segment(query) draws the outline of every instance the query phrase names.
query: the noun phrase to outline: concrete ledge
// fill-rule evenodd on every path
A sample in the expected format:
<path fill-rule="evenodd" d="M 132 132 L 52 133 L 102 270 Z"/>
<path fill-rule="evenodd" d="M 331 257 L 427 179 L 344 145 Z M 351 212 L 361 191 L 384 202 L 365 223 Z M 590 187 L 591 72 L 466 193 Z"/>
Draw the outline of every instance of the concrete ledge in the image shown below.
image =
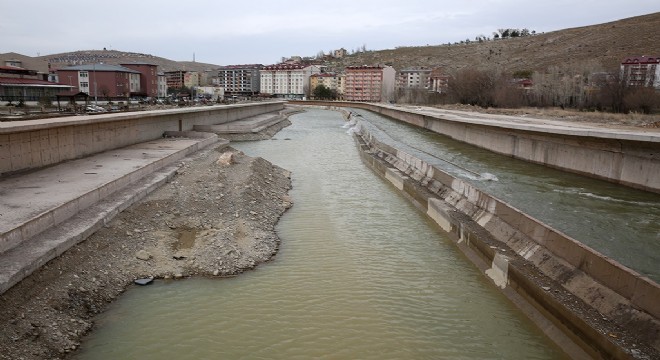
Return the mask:
<path fill-rule="evenodd" d="M 192 128 L 197 131 L 211 132 L 220 135 L 255 134 L 263 132 L 267 129 L 274 126 L 287 119 L 290 114 L 302 111 L 301 109 L 296 109 L 288 108 L 283 110 L 240 119 L 217 125 L 196 125 Z"/>
<path fill-rule="evenodd" d="M 2 259 L 0 263 L 0 295 L 52 259 L 60 255 L 74 245 L 84 240 L 129 206 L 143 198 L 148 194 L 173 177 L 179 167 L 175 165 L 170 165 L 155 172 L 124 189 L 78 213 L 61 223 L 56 227 L 51 227 L 14 248 L 0 255 Z"/>
<path fill-rule="evenodd" d="M 130 168 L 123 166 L 118 173 L 107 172 L 106 176 L 93 181 L 86 188 L 87 190 L 76 191 L 72 189 L 67 195 L 50 196 L 48 203 L 44 202 L 44 206 L 41 210 L 28 208 L 26 213 L 17 215 L 12 220 L 7 219 L 0 230 L 0 253 L 5 252 L 47 229 L 57 225 L 115 192 L 159 169 L 175 162 L 207 146 L 217 143 L 219 139 L 216 135 L 199 133 L 177 133 L 172 134 L 197 136 L 197 140 L 191 140 L 175 142 L 164 139 L 136 145 L 126 148 L 102 154 L 103 160 L 130 156 L 135 159 L 139 157 L 152 156 L 138 162 L 136 167 Z M 39 178 L 48 177 L 37 172 L 21 178 L 21 182 L 27 184 Z M 14 183 L 0 181 L 0 189 L 14 192 L 13 196 L 18 197 Z M 78 171 L 77 163 L 65 163 L 61 174 L 73 166 L 73 171 Z M 94 162 L 95 157 L 78 160 L 79 164 Z M 56 172 L 57 168 L 44 169 L 45 174 Z M 33 187 L 43 187 L 45 192 L 48 188 L 47 185 L 40 184 Z M 5 207 L 2 200 L 0 204 L 0 209 Z M 7 204 L 7 212 L 11 208 L 11 204 Z M 71 174 L 65 175 L 71 178 Z M 36 196 L 35 201 L 40 200 Z"/>
<path fill-rule="evenodd" d="M 528 161 L 648 191 L 660 193 L 660 150 L 660 131 L 641 129 L 610 129 L 590 124 L 555 121 L 551 120 L 446 110 L 428 107 L 406 107 L 381 103 L 305 101 L 289 101 L 293 104 L 326 107 L 350 107 L 364 109 L 445 135 L 453 139 L 509 156 Z"/>
<path fill-rule="evenodd" d="M 197 107 L 191 108 L 105 114 L 90 116 L 78 116 L 0 123 L 0 175 L 7 175 L 52 165 L 68 160 L 76 159 L 114 149 L 120 148 L 161 138 L 164 131 L 191 131 L 195 125 L 217 125 L 240 119 L 283 110 L 286 103 L 279 101 L 269 101 L 256 103 Z"/>
<path fill-rule="evenodd" d="M 660 313 L 660 288 L 657 283 L 640 275 L 590 248 L 530 217 L 505 203 L 442 171 L 411 155 L 383 143 L 364 126 L 360 126 L 356 138 L 364 161 L 381 176 L 389 180 L 442 228 L 453 236 L 462 250 L 473 251 L 481 261 L 492 264 L 486 272 L 506 293 L 509 288 L 514 288 L 519 295 L 507 294 L 513 299 L 520 296 L 536 310 L 529 310 L 531 314 L 541 313 L 579 346 L 580 350 L 573 346 L 574 351 L 590 357 L 629 358 L 626 349 L 605 334 L 585 314 L 599 318 L 606 316 L 609 322 L 631 330 L 630 323 L 640 324 L 632 330 L 640 343 L 648 344 L 656 354 L 660 353 Z M 568 303 L 557 298 L 556 294 L 545 289 L 546 286 L 575 299 Z M 533 282 L 526 274 L 535 273 Z M 583 305 L 583 313 L 575 312 Z"/>

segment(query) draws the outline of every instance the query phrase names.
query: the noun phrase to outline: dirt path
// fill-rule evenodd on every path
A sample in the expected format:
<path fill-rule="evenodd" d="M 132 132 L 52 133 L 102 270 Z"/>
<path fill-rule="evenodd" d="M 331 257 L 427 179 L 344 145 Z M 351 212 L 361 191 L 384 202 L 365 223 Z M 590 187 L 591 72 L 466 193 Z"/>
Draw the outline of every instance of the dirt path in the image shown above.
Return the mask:
<path fill-rule="evenodd" d="M 93 328 L 93 318 L 118 296 L 138 278 L 174 279 L 196 276 L 218 277 L 235 275 L 270 259 L 277 253 L 279 240 L 273 229 L 279 218 L 292 204 L 287 194 L 291 184 L 288 172 L 260 158 L 251 158 L 231 148 L 204 150 L 183 161 L 174 179 L 137 204 L 118 215 L 110 224 L 4 293 L 0 298 L 0 359 L 48 359 L 65 358 L 78 347 L 82 337 Z M 224 164 L 218 159 L 229 150 L 232 154 L 231 164 Z"/>

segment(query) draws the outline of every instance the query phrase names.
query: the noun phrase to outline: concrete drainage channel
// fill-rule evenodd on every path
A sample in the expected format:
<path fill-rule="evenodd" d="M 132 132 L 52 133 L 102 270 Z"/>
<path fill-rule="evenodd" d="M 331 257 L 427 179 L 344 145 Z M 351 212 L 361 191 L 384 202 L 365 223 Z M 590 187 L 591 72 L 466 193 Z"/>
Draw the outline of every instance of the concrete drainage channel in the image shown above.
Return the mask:
<path fill-rule="evenodd" d="M 571 238 L 530 217 L 500 200 L 482 192 L 468 183 L 426 163 L 405 151 L 406 146 L 397 142 L 366 121 L 360 121 L 354 129 L 355 138 L 363 161 L 376 173 L 388 181 L 422 211 L 448 233 L 461 251 L 495 283 L 509 299 L 513 302 L 572 358 L 652 359 L 660 356 L 660 288 L 657 284 Z"/>

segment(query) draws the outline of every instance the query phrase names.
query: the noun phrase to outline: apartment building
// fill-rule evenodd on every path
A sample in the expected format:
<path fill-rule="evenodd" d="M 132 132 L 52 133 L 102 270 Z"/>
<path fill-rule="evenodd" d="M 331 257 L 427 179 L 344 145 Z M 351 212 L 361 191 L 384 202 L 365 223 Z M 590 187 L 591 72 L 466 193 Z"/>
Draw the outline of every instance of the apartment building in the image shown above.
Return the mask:
<path fill-rule="evenodd" d="M 260 71 L 264 66 L 261 64 L 250 64 L 246 65 L 235 65 L 223 66 L 218 69 L 218 75 L 216 85 L 223 87 L 226 95 L 251 95 L 259 93 L 261 81 Z"/>
<path fill-rule="evenodd" d="M 621 78 L 627 82 L 629 86 L 634 86 L 653 87 L 660 90 L 660 56 L 632 56 L 623 60 L 620 66 Z"/>
<path fill-rule="evenodd" d="M 449 81 L 449 75 L 445 74 L 444 70 L 441 68 L 436 68 L 431 71 L 430 78 L 430 91 L 441 93 L 445 93 L 448 91 Z"/>
<path fill-rule="evenodd" d="M 417 68 L 407 68 L 409 69 L 404 69 L 397 72 L 397 87 L 401 89 L 429 89 L 431 86 L 431 75 L 432 71 L 431 69 Z"/>
<path fill-rule="evenodd" d="M 139 83 L 139 91 L 132 91 L 132 95 L 139 96 L 154 97 L 158 97 L 158 76 L 157 65 L 141 62 L 135 62 L 131 63 L 127 63 L 121 64 L 121 66 L 140 72 Z"/>
<path fill-rule="evenodd" d="M 348 53 L 346 49 L 342 48 L 338 49 L 333 51 L 333 56 L 336 58 L 342 58 L 348 55 Z"/>
<path fill-rule="evenodd" d="M 141 72 L 123 66 L 103 64 L 86 64 L 67 67 L 57 70 L 58 77 L 65 83 L 69 83 L 73 87 L 77 88 L 79 92 L 83 92 L 95 98 L 106 98 L 125 97 L 142 94 L 141 85 Z"/>
<path fill-rule="evenodd" d="M 338 84 L 338 78 L 336 74 L 332 73 L 317 73 L 319 74 L 314 74 L 310 76 L 310 88 L 312 92 L 317 86 L 322 85 L 329 89 L 337 90 Z"/>
<path fill-rule="evenodd" d="M 365 66 L 350 66 L 345 69 L 345 81 L 344 100 L 351 101 L 380 102 L 391 101 L 394 97 L 396 71 L 390 66 L 383 66 L 379 65 L 371 66 L 363 65 Z"/>
<path fill-rule="evenodd" d="M 320 73 L 321 71 L 319 67 L 315 65 L 293 64 L 277 64 L 267 66 L 260 70 L 260 92 L 263 94 L 269 94 L 279 98 L 302 99 L 308 97 L 310 92 L 309 85 L 309 80 L 311 75 Z"/>
<path fill-rule="evenodd" d="M 318 74 L 314 74 L 310 76 L 310 92 L 313 93 L 314 89 L 318 86 L 322 85 L 329 89 L 334 90 L 340 99 L 342 96 L 344 87 L 343 85 L 344 76 L 333 73 L 320 73 Z"/>
<path fill-rule="evenodd" d="M 167 97 L 167 88 L 168 90 L 167 83 L 167 79 L 164 73 L 158 73 L 157 77 L 158 91 L 158 98 L 162 98 Z"/>

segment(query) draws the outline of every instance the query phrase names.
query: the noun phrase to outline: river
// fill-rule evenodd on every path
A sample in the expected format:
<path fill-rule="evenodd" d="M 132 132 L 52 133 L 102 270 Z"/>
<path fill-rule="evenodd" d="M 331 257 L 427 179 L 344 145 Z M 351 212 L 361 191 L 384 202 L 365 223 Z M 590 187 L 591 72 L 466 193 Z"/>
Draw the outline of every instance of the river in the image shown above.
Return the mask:
<path fill-rule="evenodd" d="M 438 228 L 387 183 L 362 164 L 353 139 L 345 132 L 342 114 L 332 111 L 311 110 L 291 117 L 292 125 L 278 133 L 272 140 L 231 144 L 249 155 L 262 157 L 292 172 L 294 205 L 282 218 L 276 229 L 282 241 L 279 252 L 273 261 L 234 278 L 158 281 L 152 286 L 131 288 L 104 313 L 99 316 L 96 329 L 83 343 L 75 359 L 491 359 L 563 359 L 563 353 L 506 299 L 491 282 L 466 259 Z"/>

